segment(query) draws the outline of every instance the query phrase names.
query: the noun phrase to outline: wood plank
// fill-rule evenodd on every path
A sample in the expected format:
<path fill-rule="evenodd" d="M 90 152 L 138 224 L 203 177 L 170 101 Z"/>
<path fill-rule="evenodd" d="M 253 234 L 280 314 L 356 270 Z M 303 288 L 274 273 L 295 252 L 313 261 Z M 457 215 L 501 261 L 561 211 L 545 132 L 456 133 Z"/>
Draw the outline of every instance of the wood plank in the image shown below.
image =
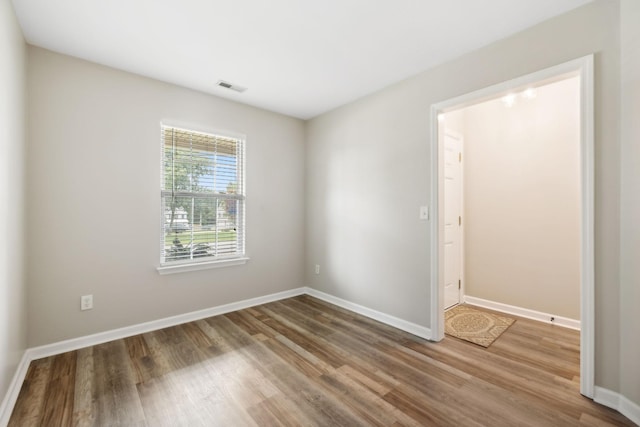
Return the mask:
<path fill-rule="evenodd" d="M 77 350 L 76 377 L 74 396 L 73 426 L 91 426 L 95 424 L 97 411 L 93 396 L 95 372 L 93 354 L 94 346 Z"/>
<path fill-rule="evenodd" d="M 38 426 L 40 422 L 46 394 L 48 383 L 51 376 L 51 368 L 53 357 L 41 359 L 32 361 L 29 367 L 10 420 L 8 426 L 12 427 L 29 426 Z"/>
<path fill-rule="evenodd" d="M 257 405 L 248 408 L 247 410 L 250 415 L 259 426 L 277 426 L 290 427 L 317 426 L 321 425 L 309 419 L 300 409 L 296 404 L 282 395 L 276 395 L 261 402 Z"/>
<path fill-rule="evenodd" d="M 125 340 L 118 340 L 94 346 L 92 355 L 94 375 L 92 382 L 92 399 L 95 405 L 95 422 L 99 425 L 138 425 L 144 421 L 145 417 L 136 388 L 137 377 L 131 363 Z"/>
<path fill-rule="evenodd" d="M 44 426 L 70 426 L 72 422 L 72 417 L 74 401 L 75 378 L 76 368 L 76 352 L 69 352 L 53 356 L 49 380 L 45 394 L 45 399 L 40 424 Z"/>
<path fill-rule="evenodd" d="M 487 349 L 447 336 L 442 342 L 433 343 L 314 298 L 304 295 L 139 335 L 31 362 L 10 421 L 9 426 L 208 426 L 212 425 L 275 426 L 375 425 L 394 426 L 473 426 L 632 426 L 626 417 L 579 395 L 579 332 L 521 318 Z"/>

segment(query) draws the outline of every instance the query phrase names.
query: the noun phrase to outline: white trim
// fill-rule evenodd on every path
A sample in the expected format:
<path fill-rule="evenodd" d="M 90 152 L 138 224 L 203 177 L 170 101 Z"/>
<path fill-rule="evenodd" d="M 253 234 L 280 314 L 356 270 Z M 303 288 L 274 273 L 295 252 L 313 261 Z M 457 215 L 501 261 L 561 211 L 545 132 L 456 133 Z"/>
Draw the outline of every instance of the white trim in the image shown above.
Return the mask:
<path fill-rule="evenodd" d="M 620 404 L 620 395 L 617 393 L 607 389 L 597 386 L 596 385 L 594 395 L 594 401 L 598 403 L 613 409 L 617 409 Z"/>
<path fill-rule="evenodd" d="M 465 303 L 488 309 L 502 312 L 542 322 L 568 328 L 576 330 L 580 330 L 580 321 L 573 319 L 552 314 L 506 304 L 483 299 L 465 295 L 463 299 Z M 553 317 L 553 321 L 549 320 Z"/>
<path fill-rule="evenodd" d="M 598 403 L 618 411 L 625 416 L 638 425 L 640 425 L 640 405 L 633 402 L 624 396 L 618 393 L 601 387 L 595 386 L 594 389 L 594 401 Z"/>
<path fill-rule="evenodd" d="M 305 288 L 294 289 L 272 294 L 192 312 L 156 320 L 112 330 L 28 349 L 27 353 L 31 360 L 42 358 L 86 347 L 153 331 L 231 312 L 271 302 L 304 294 Z"/>
<path fill-rule="evenodd" d="M 439 265 L 444 258 L 442 246 L 440 242 L 444 235 L 443 229 L 441 230 L 440 218 L 444 218 L 443 181 L 440 176 L 443 171 L 439 165 L 443 165 L 443 152 L 440 148 L 442 143 L 439 138 L 443 127 L 438 119 L 441 109 L 436 105 L 432 105 L 430 113 L 431 139 L 431 207 L 432 217 L 430 233 L 431 237 L 430 251 L 431 255 L 430 300 L 430 327 L 433 341 L 441 341 L 444 337 L 444 293 L 442 288 L 444 280 L 443 274 L 444 269 Z"/>
<path fill-rule="evenodd" d="M 12 413 L 23 383 L 26 376 L 31 359 L 28 356 L 27 351 L 25 351 L 18 365 L 8 389 L 4 398 L 0 405 L 0 426 L 6 426 L 8 423 Z"/>
<path fill-rule="evenodd" d="M 239 265 L 245 264 L 249 259 L 245 256 L 246 238 L 245 228 L 246 182 L 246 158 L 247 140 L 246 135 L 234 132 L 214 129 L 195 124 L 164 119 L 160 121 L 161 162 L 160 169 L 161 173 L 160 180 L 161 229 L 160 234 L 162 247 L 165 242 L 164 226 L 166 219 L 164 197 L 173 193 L 167 190 L 163 190 L 165 181 L 164 157 L 165 145 L 164 136 L 165 128 L 176 129 L 180 131 L 203 134 L 214 138 L 218 137 L 235 140 L 241 148 L 239 156 L 241 162 L 237 184 L 239 193 L 233 197 L 216 194 L 215 196 L 240 201 L 242 207 L 237 218 L 238 230 L 237 240 L 238 246 L 236 253 L 225 258 L 199 262 L 191 260 L 166 264 L 164 255 L 161 256 L 160 264 L 156 269 L 159 274 L 163 275 Z M 185 191 L 177 194 L 187 197 L 193 197 L 195 193 Z"/>
<path fill-rule="evenodd" d="M 240 139 L 246 142 L 246 134 L 201 124 L 199 123 L 195 123 L 170 119 L 164 119 L 160 121 L 160 127 L 171 127 L 186 131 L 191 131 L 215 136 L 226 137 L 233 139 Z"/>
<path fill-rule="evenodd" d="M 336 297 L 308 287 L 301 287 L 295 289 L 241 301 L 170 317 L 81 337 L 58 342 L 28 349 L 26 353 L 30 361 L 116 340 L 190 322 L 268 303 L 305 294 L 309 295 L 402 330 L 426 339 L 432 338 L 430 329 L 413 323 Z"/>
<path fill-rule="evenodd" d="M 581 298 L 580 305 L 581 309 L 580 362 L 580 390 L 583 395 L 593 398 L 595 383 L 595 240 L 594 233 L 595 201 L 594 178 L 595 174 L 594 121 L 594 59 L 592 54 L 583 58 L 580 68 L 581 82 L 580 90 L 581 106 L 580 118 L 581 122 L 581 139 L 580 143 L 581 159 L 581 245 L 580 263 L 581 271 Z"/>
<path fill-rule="evenodd" d="M 640 426 L 640 405 L 634 402 L 633 402 L 623 395 L 620 395 L 620 402 L 619 407 L 615 410 L 617 410 L 622 414 L 638 425 Z"/>
<path fill-rule="evenodd" d="M 8 422 L 25 378 L 31 361 L 41 358 L 55 355 L 81 348 L 189 322 L 288 298 L 305 294 L 309 295 L 423 338 L 431 340 L 432 333 L 430 329 L 345 300 L 308 287 L 302 287 L 294 289 L 184 314 L 78 338 L 33 348 L 26 350 L 17 368 L 6 395 L 0 406 L 0 426 L 5 426 Z M 640 406 L 619 394 L 600 387 L 595 387 L 595 396 L 594 401 L 616 410 L 640 426 Z"/>
<path fill-rule="evenodd" d="M 426 339 L 431 339 L 431 329 L 413 323 L 342 299 L 308 287 L 301 287 L 294 289 L 192 312 L 130 326 L 27 349 L 24 354 L 14 376 L 9 389 L 0 407 L 0 426 L 7 425 L 31 361 L 107 342 L 186 323 L 288 298 L 305 294 L 309 295 L 407 332 Z"/>
<path fill-rule="evenodd" d="M 163 275 L 202 270 L 216 268 L 226 267 L 245 264 L 251 258 L 245 257 L 237 258 L 218 260 L 205 262 L 178 264 L 161 266 L 156 268 L 157 272 L 161 275 Z"/>
<path fill-rule="evenodd" d="M 594 295 L 594 154 L 594 65 L 593 55 L 588 55 L 583 57 L 460 96 L 432 105 L 430 115 L 431 141 L 431 199 L 433 218 L 431 226 L 431 241 L 430 326 L 434 335 L 433 339 L 439 341 L 444 337 L 443 278 L 443 258 L 441 240 L 443 233 L 443 225 L 439 222 L 443 214 L 442 191 L 442 150 L 440 147 L 438 114 L 461 108 L 503 95 L 511 91 L 523 89 L 533 84 L 546 84 L 573 76 L 580 76 L 581 86 L 581 139 L 580 143 L 581 159 L 581 203 L 580 304 L 581 309 L 580 360 L 580 393 L 588 397 L 593 397 L 594 389 L 595 352 Z"/>
<path fill-rule="evenodd" d="M 425 339 L 430 340 L 432 335 L 430 329 L 384 313 L 348 301 L 320 291 L 307 287 L 305 290 L 307 294 L 311 296 L 372 319 L 412 334 Z"/>

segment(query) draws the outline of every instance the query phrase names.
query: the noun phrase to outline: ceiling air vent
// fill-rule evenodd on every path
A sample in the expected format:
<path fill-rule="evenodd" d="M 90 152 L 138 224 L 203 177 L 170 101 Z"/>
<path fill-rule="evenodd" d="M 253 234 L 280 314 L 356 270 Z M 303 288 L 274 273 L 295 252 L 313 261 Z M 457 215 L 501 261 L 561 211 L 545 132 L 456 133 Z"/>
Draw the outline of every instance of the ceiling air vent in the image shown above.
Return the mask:
<path fill-rule="evenodd" d="M 247 89 L 248 88 L 237 85 L 221 80 L 220 79 L 217 83 L 218 86 L 235 91 L 241 93 L 247 90 Z"/>

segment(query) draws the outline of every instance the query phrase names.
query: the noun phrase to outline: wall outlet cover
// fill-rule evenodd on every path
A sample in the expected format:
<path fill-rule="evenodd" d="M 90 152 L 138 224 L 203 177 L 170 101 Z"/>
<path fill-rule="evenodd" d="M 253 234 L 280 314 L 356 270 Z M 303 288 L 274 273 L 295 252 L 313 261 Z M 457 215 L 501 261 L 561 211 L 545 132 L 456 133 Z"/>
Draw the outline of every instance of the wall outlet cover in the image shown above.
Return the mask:
<path fill-rule="evenodd" d="M 81 307 L 80 307 L 82 311 L 92 309 L 93 307 L 93 295 L 83 295 L 85 296 L 81 296 Z"/>

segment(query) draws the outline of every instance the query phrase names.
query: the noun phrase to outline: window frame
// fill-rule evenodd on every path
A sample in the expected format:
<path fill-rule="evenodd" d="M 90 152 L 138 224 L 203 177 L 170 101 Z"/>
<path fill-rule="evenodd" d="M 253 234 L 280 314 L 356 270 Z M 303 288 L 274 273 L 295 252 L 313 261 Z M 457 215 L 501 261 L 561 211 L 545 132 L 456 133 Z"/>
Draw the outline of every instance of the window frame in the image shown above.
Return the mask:
<path fill-rule="evenodd" d="M 168 274 L 245 264 L 249 259 L 246 254 L 246 136 L 233 132 L 209 129 L 203 129 L 202 127 L 162 121 L 160 127 L 161 154 L 160 159 L 160 217 L 160 249 L 159 264 L 157 268 L 158 274 Z M 221 199 L 241 201 L 240 207 L 237 211 L 236 223 L 237 233 L 237 249 L 235 253 L 194 258 L 192 254 L 189 259 L 171 261 L 167 262 L 165 256 L 165 238 L 166 206 L 165 199 L 169 195 L 176 197 L 211 198 L 217 201 Z M 199 134 L 216 138 L 237 140 L 241 149 L 237 165 L 239 177 L 237 185 L 237 196 L 230 197 L 224 193 L 210 192 L 184 191 L 180 190 L 176 192 L 165 188 L 165 133 L 167 129 Z M 189 225 L 193 227 L 194 218 L 189 219 Z"/>

